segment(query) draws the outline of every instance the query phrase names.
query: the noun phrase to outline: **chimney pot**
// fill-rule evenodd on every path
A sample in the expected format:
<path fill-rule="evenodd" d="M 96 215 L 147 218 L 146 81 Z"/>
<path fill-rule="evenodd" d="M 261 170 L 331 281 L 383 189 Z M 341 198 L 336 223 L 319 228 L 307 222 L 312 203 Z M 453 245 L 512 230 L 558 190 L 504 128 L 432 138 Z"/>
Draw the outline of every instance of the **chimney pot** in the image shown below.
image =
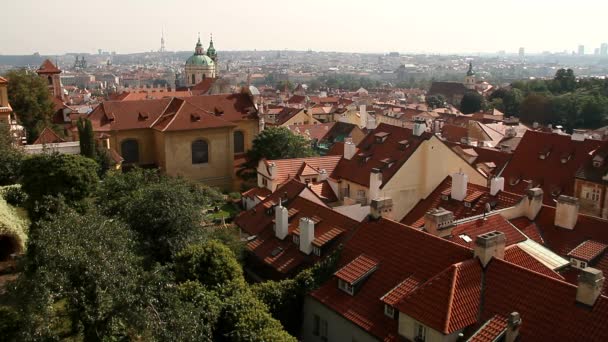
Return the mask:
<path fill-rule="evenodd" d="M 463 201 L 467 194 L 468 176 L 461 171 L 452 175 L 452 180 L 451 197 L 458 201 Z"/>
<path fill-rule="evenodd" d="M 443 208 L 436 208 L 438 209 L 433 209 L 426 213 L 425 216 L 424 228 L 427 232 L 436 236 L 443 237 L 449 236 L 454 226 L 454 214 L 450 211 Z"/>
<path fill-rule="evenodd" d="M 576 225 L 578 217 L 579 209 L 579 202 L 578 198 L 564 195 L 560 195 L 557 201 L 555 212 L 555 217 L 554 224 L 559 227 L 572 230 Z"/>
<path fill-rule="evenodd" d="M 576 296 L 576 301 L 585 305 L 592 306 L 594 305 L 597 299 L 601 294 L 605 278 L 602 271 L 591 267 L 587 267 L 580 271 L 578 279 L 578 284 Z"/>
<path fill-rule="evenodd" d="M 519 335 L 519 330 L 522 323 L 521 315 L 517 312 L 512 312 L 509 316 L 507 322 L 507 328 L 505 336 L 505 342 L 515 342 Z"/>
<path fill-rule="evenodd" d="M 276 237 L 282 240 L 288 235 L 288 212 L 287 208 L 283 207 L 280 202 L 279 205 L 275 207 L 275 233 Z"/>
<path fill-rule="evenodd" d="M 300 232 L 299 243 L 300 251 L 308 255 L 312 252 L 312 241 L 314 240 L 315 230 L 315 224 L 313 220 L 306 217 L 302 217 L 299 222 L 299 228 Z"/>
<path fill-rule="evenodd" d="M 474 254 L 479 259 L 483 266 L 485 268 L 492 258 L 504 259 L 504 254 L 506 239 L 505 234 L 501 232 L 497 231 L 493 231 L 477 236 L 475 241 Z"/>
<path fill-rule="evenodd" d="M 355 155 L 356 151 L 356 147 L 354 143 L 352 142 L 352 138 L 348 137 L 346 139 L 345 137 L 344 149 L 344 153 L 343 157 L 348 160 L 351 160 L 354 155 Z"/>
<path fill-rule="evenodd" d="M 370 206 L 370 215 L 372 219 L 377 220 L 382 217 L 388 219 L 392 219 L 392 214 L 393 202 L 391 198 L 383 197 L 382 198 L 372 199 Z"/>
<path fill-rule="evenodd" d="M 490 193 L 492 196 L 496 196 L 498 192 L 503 191 L 504 191 L 504 178 L 502 177 L 495 177 L 491 179 L 490 184 Z"/>

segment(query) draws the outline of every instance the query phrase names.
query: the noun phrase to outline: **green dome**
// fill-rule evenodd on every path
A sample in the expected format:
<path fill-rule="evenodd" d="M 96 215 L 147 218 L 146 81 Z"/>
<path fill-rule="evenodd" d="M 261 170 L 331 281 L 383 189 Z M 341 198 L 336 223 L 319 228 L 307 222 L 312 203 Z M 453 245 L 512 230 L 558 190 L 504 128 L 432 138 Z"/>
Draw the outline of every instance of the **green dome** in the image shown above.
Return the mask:
<path fill-rule="evenodd" d="M 186 65 L 205 66 L 213 66 L 214 64 L 213 60 L 209 57 L 205 55 L 198 55 L 196 54 L 192 56 L 186 61 Z"/>

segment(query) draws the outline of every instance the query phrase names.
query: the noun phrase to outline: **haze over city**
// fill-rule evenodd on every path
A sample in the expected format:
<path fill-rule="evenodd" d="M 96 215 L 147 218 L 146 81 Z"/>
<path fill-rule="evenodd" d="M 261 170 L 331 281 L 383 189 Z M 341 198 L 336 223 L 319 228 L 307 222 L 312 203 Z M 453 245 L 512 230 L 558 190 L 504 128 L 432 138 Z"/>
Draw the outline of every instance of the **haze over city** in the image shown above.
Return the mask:
<path fill-rule="evenodd" d="M 566 0 L 550 1 L 546 0 L 532 1 L 517 0 L 501 2 L 499 6 L 478 0 L 463 2 L 436 0 L 415 2 L 386 0 L 372 1 L 328 1 L 316 0 L 294 3 L 272 0 L 258 2 L 245 0 L 226 2 L 196 1 L 192 0 L 160 1 L 109 0 L 84 4 L 75 1 L 61 0 L 50 3 L 34 0 L 23 0 L 6 3 L 5 13 L 12 13 L 1 21 L 0 54 L 31 54 L 35 52 L 46 55 L 80 52 L 92 53 L 100 49 L 122 53 L 142 52 L 158 49 L 161 30 L 165 31 L 167 50 L 178 51 L 191 50 L 199 32 L 203 41 L 208 41 L 211 32 L 216 38 L 218 50 L 302 50 L 360 52 L 377 52 L 398 51 L 402 52 L 461 53 L 494 52 L 502 50 L 515 54 L 520 46 L 530 52 L 576 50 L 578 45 L 585 45 L 589 54 L 605 40 L 604 16 L 608 9 L 608 3 L 591 0 L 577 1 L 577 6 Z"/>

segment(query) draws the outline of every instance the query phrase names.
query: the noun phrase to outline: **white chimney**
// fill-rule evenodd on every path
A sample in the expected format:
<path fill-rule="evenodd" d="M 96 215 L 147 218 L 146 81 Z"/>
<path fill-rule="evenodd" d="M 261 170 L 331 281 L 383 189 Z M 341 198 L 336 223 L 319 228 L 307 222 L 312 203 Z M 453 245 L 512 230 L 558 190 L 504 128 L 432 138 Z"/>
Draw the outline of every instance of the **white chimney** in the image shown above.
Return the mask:
<path fill-rule="evenodd" d="M 571 140 L 576 141 L 584 141 L 585 139 L 585 130 L 578 129 L 574 129 L 572 134 L 571 136 Z"/>
<path fill-rule="evenodd" d="M 314 239 L 315 224 L 314 221 L 306 217 L 302 217 L 299 222 L 299 231 L 300 229 L 299 243 L 300 251 L 308 255 L 312 252 L 312 242 Z"/>
<path fill-rule="evenodd" d="M 498 192 L 503 191 L 504 191 L 504 178 L 502 177 L 495 177 L 491 179 L 490 184 L 490 193 L 492 196 L 496 196 Z"/>
<path fill-rule="evenodd" d="M 370 206 L 370 215 L 372 219 L 377 220 L 382 217 L 386 219 L 392 219 L 392 215 L 393 203 L 391 198 L 383 197 L 381 198 L 377 198 L 372 200 Z"/>
<path fill-rule="evenodd" d="M 555 212 L 555 216 L 554 225 L 563 228 L 573 230 L 577 222 L 579 209 L 579 202 L 578 198 L 562 195 L 557 199 L 557 202 Z"/>
<path fill-rule="evenodd" d="M 360 118 L 360 126 L 362 127 L 366 127 L 367 125 L 368 115 L 366 110 L 366 106 L 367 105 L 363 104 L 359 106 Z"/>
<path fill-rule="evenodd" d="M 479 259 L 483 266 L 485 268 L 492 258 L 504 259 L 505 245 L 506 241 L 505 234 L 501 232 L 495 231 L 494 231 L 478 236 L 475 241 L 474 254 Z"/>
<path fill-rule="evenodd" d="M 543 201 L 543 190 L 540 188 L 533 188 L 526 191 L 525 199 L 528 203 L 525 214 L 528 219 L 533 220 L 535 219 L 542 207 Z"/>
<path fill-rule="evenodd" d="M 509 316 L 507 322 L 507 327 L 505 335 L 505 342 L 515 342 L 519 336 L 519 332 L 522 321 L 520 314 L 517 312 L 512 312 Z"/>
<path fill-rule="evenodd" d="M 601 294 L 605 278 L 602 271 L 591 267 L 587 267 L 580 271 L 578 278 L 578 284 L 576 296 L 576 301 L 585 305 L 592 306 L 594 305 L 597 299 Z"/>
<path fill-rule="evenodd" d="M 421 136 L 426 130 L 426 124 L 424 120 L 416 119 L 415 120 L 413 131 L 413 134 L 416 136 Z"/>
<path fill-rule="evenodd" d="M 288 212 L 287 208 L 283 207 L 281 202 L 279 205 L 275 207 L 275 233 L 276 237 L 282 240 L 288 235 Z"/>
<path fill-rule="evenodd" d="M 374 116 L 369 114 L 365 115 L 367 116 L 366 127 L 368 130 L 372 130 L 376 129 L 377 125 L 376 120 Z"/>
<path fill-rule="evenodd" d="M 344 147 L 344 155 L 343 155 L 345 159 L 350 160 L 352 159 L 356 152 L 356 147 L 354 143 L 352 142 L 352 138 L 348 137 L 349 138 L 345 138 Z"/>
<path fill-rule="evenodd" d="M 468 175 L 464 174 L 461 169 L 458 173 L 452 174 L 452 179 L 451 198 L 452 198 L 458 201 L 463 201 L 466 196 L 467 192 L 468 179 Z"/>
<path fill-rule="evenodd" d="M 431 210 L 425 214 L 424 221 L 424 229 L 429 233 L 436 236 L 443 237 L 451 235 L 452 228 L 455 226 L 454 221 L 454 215 L 451 211 L 441 208 L 437 208 Z"/>
<path fill-rule="evenodd" d="M 327 171 L 325 169 L 321 169 L 319 172 L 319 181 L 323 181 L 327 180 L 328 176 Z"/>
<path fill-rule="evenodd" d="M 382 174 L 380 169 L 376 168 L 372 168 L 370 173 L 369 196 L 369 200 L 370 202 L 380 197 L 380 187 L 382 184 Z"/>

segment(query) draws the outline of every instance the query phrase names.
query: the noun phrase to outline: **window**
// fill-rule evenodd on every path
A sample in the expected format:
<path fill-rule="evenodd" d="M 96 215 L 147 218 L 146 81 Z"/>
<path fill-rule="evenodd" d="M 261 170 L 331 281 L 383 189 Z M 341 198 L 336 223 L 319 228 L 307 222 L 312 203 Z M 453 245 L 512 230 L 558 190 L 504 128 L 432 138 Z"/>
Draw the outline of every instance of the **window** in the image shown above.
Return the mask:
<path fill-rule="evenodd" d="M 321 256 L 321 248 L 316 246 L 313 246 L 313 254 L 316 256 Z"/>
<path fill-rule="evenodd" d="M 426 341 L 426 327 L 423 325 L 417 322 L 414 322 L 414 335 L 415 341 L 419 341 L 422 342 Z"/>
<path fill-rule="evenodd" d="M 295 235 L 294 233 L 293 238 L 294 239 L 292 239 L 295 244 L 298 245 L 299 245 L 299 235 Z"/>
<path fill-rule="evenodd" d="M 139 148 L 137 140 L 132 139 L 128 139 L 121 142 L 121 148 L 122 156 L 124 159 L 124 163 L 139 163 Z"/>
<path fill-rule="evenodd" d="M 263 186 L 267 187 L 268 184 L 268 180 L 266 178 L 262 178 L 262 182 Z"/>
<path fill-rule="evenodd" d="M 365 190 L 358 190 L 357 192 L 357 196 L 360 200 L 361 199 L 365 198 Z"/>
<path fill-rule="evenodd" d="M 352 285 L 341 279 L 338 280 L 338 288 L 351 295 L 355 294 L 354 293 L 354 288 Z"/>
<path fill-rule="evenodd" d="M 394 308 L 391 306 L 387 304 L 385 304 L 384 311 L 385 315 L 391 318 L 394 318 Z"/>
<path fill-rule="evenodd" d="M 244 135 L 242 131 L 235 131 L 234 134 L 234 153 L 244 153 L 245 151 L 245 146 Z"/>
<path fill-rule="evenodd" d="M 202 140 L 197 140 L 192 143 L 192 164 L 201 164 L 208 163 L 209 159 L 208 150 L 208 145 L 206 141 Z"/>
<path fill-rule="evenodd" d="M 195 80 L 195 76 L 196 75 L 192 74 L 191 79 L 192 79 L 191 83 L 194 84 L 196 84 Z"/>
<path fill-rule="evenodd" d="M 322 341 L 327 341 L 328 339 L 328 324 L 327 320 L 321 320 L 320 332 L 320 336 Z"/>
<path fill-rule="evenodd" d="M 315 314 L 313 318 L 313 335 L 315 336 L 319 336 L 320 332 L 320 318 L 319 316 Z"/>
<path fill-rule="evenodd" d="M 579 267 L 582 269 L 586 268 L 587 266 L 586 262 L 582 261 L 580 261 Z"/>

